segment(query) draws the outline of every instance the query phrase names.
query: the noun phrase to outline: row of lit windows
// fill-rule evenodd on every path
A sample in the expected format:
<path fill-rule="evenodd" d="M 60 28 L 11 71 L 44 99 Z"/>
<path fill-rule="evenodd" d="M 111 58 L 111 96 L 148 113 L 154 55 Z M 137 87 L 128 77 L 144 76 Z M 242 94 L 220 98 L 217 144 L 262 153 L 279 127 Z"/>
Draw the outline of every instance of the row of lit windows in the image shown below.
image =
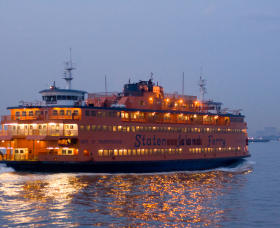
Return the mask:
<path fill-rule="evenodd" d="M 169 148 L 170 149 L 124 149 L 104 150 L 98 150 L 98 155 L 101 156 L 108 156 L 137 155 L 154 155 L 173 154 L 182 154 L 182 148 L 177 149 L 173 149 Z M 241 148 L 240 147 L 234 148 L 236 147 L 230 147 L 226 148 L 189 148 L 189 153 L 207 153 L 226 152 L 240 152 Z"/>
<path fill-rule="evenodd" d="M 153 127 L 133 126 L 117 126 L 97 125 L 80 125 L 80 131 L 108 131 L 137 132 L 175 132 L 202 133 L 236 133 L 234 134 L 246 133 L 246 129 L 234 129 L 214 128 L 190 128 L 170 127 Z"/>
<path fill-rule="evenodd" d="M 15 114 L 16 117 L 23 116 L 27 116 L 28 113 L 28 116 L 35 116 L 33 115 L 37 116 L 44 115 L 44 112 L 39 110 L 34 111 L 30 110 L 32 111 L 25 111 L 19 112 L 21 111 L 16 111 Z M 79 114 L 79 110 L 74 110 L 72 113 L 72 110 L 66 110 L 66 113 L 65 110 L 59 110 L 59 111 L 55 109 L 53 110 L 52 111 L 52 115 L 57 115 L 64 116 L 65 114 L 69 116 L 71 116 L 73 114 L 78 116 Z"/>
<path fill-rule="evenodd" d="M 74 115 L 77 116 L 79 115 L 79 110 L 74 110 L 72 113 L 72 110 L 65 110 L 67 111 L 60 109 L 62 110 L 58 110 L 54 109 L 53 111 L 52 109 L 52 115 L 57 116 L 57 115 L 62 116 L 64 116 L 66 114 L 68 116 Z"/>
<path fill-rule="evenodd" d="M 101 156 L 113 156 L 130 155 L 150 155 L 169 154 L 181 154 L 182 152 L 182 148 L 178 149 L 174 149 L 168 148 L 170 149 L 126 149 L 102 150 L 98 150 L 98 155 Z"/>
<path fill-rule="evenodd" d="M 225 123 L 229 123 L 229 117 L 214 116 L 208 115 L 198 115 L 192 114 L 194 115 L 182 114 L 161 113 L 151 112 L 127 112 L 121 111 L 123 112 L 111 111 L 103 111 L 89 110 L 85 110 L 85 116 L 102 117 L 122 117 L 123 120 L 127 120 L 132 119 L 130 120 L 135 121 L 138 119 L 142 122 L 141 120 L 146 120 L 148 114 L 148 117 L 149 121 L 152 119 L 156 120 L 161 121 L 162 115 L 165 122 L 166 121 L 171 121 L 172 118 L 176 117 L 178 121 L 187 122 L 191 121 L 192 122 L 193 122 L 195 118 L 199 118 L 203 117 L 203 122 L 210 124 L 214 122 L 218 124 L 221 120 L 219 119 L 222 118 Z M 244 118 L 240 117 L 231 117 L 232 122 L 244 122 Z M 175 116 L 173 117 L 171 118 L 171 116 Z"/>
<path fill-rule="evenodd" d="M 241 148 L 240 147 L 234 148 L 236 147 L 230 147 L 226 148 L 191 148 L 189 149 L 189 153 L 207 153 L 224 152 L 240 152 L 241 150 Z"/>
<path fill-rule="evenodd" d="M 120 112 L 112 111 L 103 111 L 89 110 L 85 110 L 85 116 L 102 117 L 120 117 Z"/>

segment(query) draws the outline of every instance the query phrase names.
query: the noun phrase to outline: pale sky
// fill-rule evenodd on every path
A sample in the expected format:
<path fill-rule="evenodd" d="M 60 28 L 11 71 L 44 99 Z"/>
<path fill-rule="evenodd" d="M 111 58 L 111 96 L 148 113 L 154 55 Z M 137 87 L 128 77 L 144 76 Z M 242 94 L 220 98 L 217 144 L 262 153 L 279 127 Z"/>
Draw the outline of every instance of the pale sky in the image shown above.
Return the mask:
<path fill-rule="evenodd" d="M 48 88 L 55 80 L 57 86 L 64 88 L 66 82 L 61 79 L 64 61 L 69 61 L 69 48 L 72 47 L 72 58 L 77 68 L 73 73 L 72 89 L 84 90 L 91 93 L 105 91 L 104 77 L 106 74 L 108 91 L 122 91 L 123 86 L 129 79 L 133 82 L 150 79 L 150 72 L 153 72 L 154 82 L 160 82 L 167 93 L 182 92 L 182 73 L 185 73 L 185 94 L 199 96 L 197 83 L 202 66 L 202 77 L 207 80 L 207 93 L 204 98 L 222 102 L 224 108 L 231 110 L 242 109 L 242 114 L 246 116 L 249 135 L 267 127 L 275 127 L 280 131 L 279 113 L 280 95 L 279 81 L 280 67 L 280 0 L 260 1 L 256 0 L 238 1 L 223 0 L 215 1 L 169 0 L 109 1 L 103 0 L 61 1 L 8 1 L 0 0 L 0 69 L 1 83 L 0 116 L 9 114 L 5 107 L 19 105 L 19 101 L 29 102 L 42 99 L 38 91 Z"/>

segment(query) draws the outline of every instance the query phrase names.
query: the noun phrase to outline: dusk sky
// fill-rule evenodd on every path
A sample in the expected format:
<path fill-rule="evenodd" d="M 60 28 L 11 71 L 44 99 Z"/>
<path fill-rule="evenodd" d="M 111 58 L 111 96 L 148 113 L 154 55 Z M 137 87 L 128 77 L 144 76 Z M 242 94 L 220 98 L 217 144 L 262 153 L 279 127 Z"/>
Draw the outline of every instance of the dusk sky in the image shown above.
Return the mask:
<path fill-rule="evenodd" d="M 0 0 L 0 43 L 1 47 L 0 58 L 1 92 L 0 107 L 0 115 L 9 115 L 6 107 L 19 105 L 19 101 L 29 101 L 42 100 L 39 91 L 48 88 L 55 80 L 57 86 L 64 89 L 66 81 L 62 80 L 63 62 L 70 60 L 69 49 L 72 48 L 72 61 L 77 64 L 73 75 L 72 88 L 84 90 L 91 93 L 105 91 L 104 77 L 106 74 L 108 91 L 122 91 L 123 84 L 128 83 L 129 77 L 131 82 L 136 82 L 140 79 L 148 80 L 152 71 L 155 82 L 161 83 L 167 93 L 182 92 L 182 73 L 185 73 L 185 94 L 199 96 L 198 81 L 202 66 L 202 78 L 207 80 L 205 99 L 223 102 L 223 107 L 232 110 L 242 109 L 242 114 L 246 116 L 249 136 L 266 127 L 275 127 L 280 132 L 280 88 L 279 84 L 280 64 L 280 0 L 262 1 L 255 0 L 239 1 L 186 1 L 145 0 L 137 1 L 126 0 L 120 1 L 93 0 L 75 1 L 8 1 Z"/>

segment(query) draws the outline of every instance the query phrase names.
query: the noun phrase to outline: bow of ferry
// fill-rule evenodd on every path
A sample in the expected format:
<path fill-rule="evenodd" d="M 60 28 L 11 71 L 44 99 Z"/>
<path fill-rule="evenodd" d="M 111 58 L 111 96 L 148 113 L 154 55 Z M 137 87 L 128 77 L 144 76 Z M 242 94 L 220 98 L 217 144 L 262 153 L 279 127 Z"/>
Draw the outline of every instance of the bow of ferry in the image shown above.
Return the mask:
<path fill-rule="evenodd" d="M 65 63 L 65 73 L 63 78 L 66 82 L 66 89 L 59 89 L 55 84 L 48 89 L 40 91 L 43 100 L 39 102 L 21 102 L 21 105 L 6 108 L 11 111 L 10 115 L 1 117 L 0 148 L 5 149 L 7 154 L 0 154 L 0 162 L 19 171 L 62 172 L 96 172 L 105 173 L 152 172 L 208 169 L 231 164 L 249 156 L 247 135 L 246 131 L 247 127 L 240 110 L 232 111 L 221 108 L 222 103 L 204 99 L 205 87 L 205 80 L 200 78 L 199 82 L 200 90 L 200 98 L 176 93 L 165 93 L 163 87 L 156 84 L 151 80 L 125 84 L 122 92 L 89 93 L 71 88 L 72 72 L 76 67 L 71 61 Z"/>

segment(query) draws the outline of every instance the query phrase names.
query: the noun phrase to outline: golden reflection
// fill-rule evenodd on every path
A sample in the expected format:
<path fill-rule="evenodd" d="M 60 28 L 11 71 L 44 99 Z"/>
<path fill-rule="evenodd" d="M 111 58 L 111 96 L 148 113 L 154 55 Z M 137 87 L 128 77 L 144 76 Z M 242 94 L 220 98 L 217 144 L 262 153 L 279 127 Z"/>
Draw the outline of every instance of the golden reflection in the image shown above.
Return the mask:
<path fill-rule="evenodd" d="M 205 172 L 190 172 L 136 175 L 68 174 L 54 174 L 50 175 L 9 173 L 0 173 L 0 211 L 5 212 L 2 216 L 2 221 L 7 221 L 8 226 L 17 226 L 21 224 L 33 224 L 43 226 L 78 226 L 82 225 L 101 226 L 114 226 L 122 227 L 130 224 L 134 226 L 163 227 L 173 226 L 178 227 L 200 227 L 204 226 L 218 227 L 223 223 L 235 217 L 230 213 L 232 209 L 224 202 L 232 200 L 238 205 L 238 199 L 235 194 L 240 192 L 246 181 L 245 175 L 253 170 L 247 169 L 241 172 L 233 172 L 216 170 Z"/>

